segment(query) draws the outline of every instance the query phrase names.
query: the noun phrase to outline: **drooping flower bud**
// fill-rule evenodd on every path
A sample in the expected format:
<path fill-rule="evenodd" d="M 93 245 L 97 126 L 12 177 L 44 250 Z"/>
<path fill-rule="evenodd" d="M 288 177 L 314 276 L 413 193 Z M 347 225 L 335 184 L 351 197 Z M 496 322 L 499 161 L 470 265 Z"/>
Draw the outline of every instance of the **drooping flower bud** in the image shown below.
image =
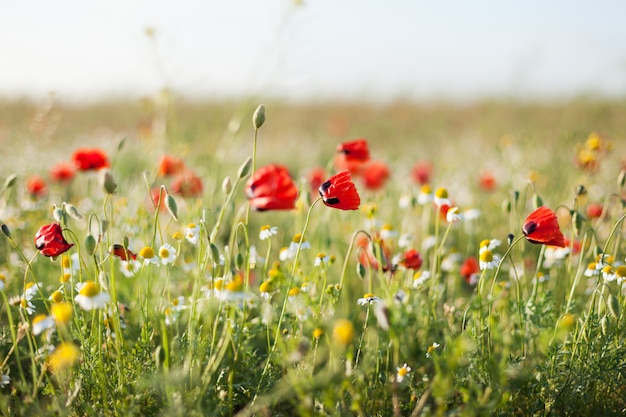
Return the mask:
<path fill-rule="evenodd" d="M 265 108 L 261 103 L 255 111 L 253 115 L 253 122 L 255 129 L 258 129 L 264 124 L 265 120 Z"/>

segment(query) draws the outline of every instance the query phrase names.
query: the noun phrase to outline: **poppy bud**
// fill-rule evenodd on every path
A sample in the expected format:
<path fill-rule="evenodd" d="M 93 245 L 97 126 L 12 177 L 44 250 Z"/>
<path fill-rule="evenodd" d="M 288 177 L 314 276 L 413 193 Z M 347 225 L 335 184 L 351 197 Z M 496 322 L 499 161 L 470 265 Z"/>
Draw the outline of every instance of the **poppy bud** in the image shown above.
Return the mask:
<path fill-rule="evenodd" d="M 107 232 L 108 228 L 108 224 L 109 224 L 108 220 L 104 219 L 101 221 L 100 228 L 101 234 L 103 235 Z"/>
<path fill-rule="evenodd" d="M 222 190 L 225 195 L 229 195 L 232 190 L 232 184 L 229 176 L 228 176 L 224 178 L 222 185 Z"/>
<path fill-rule="evenodd" d="M 252 164 L 252 159 L 250 156 L 240 167 L 238 171 L 238 178 L 242 179 L 243 178 L 247 176 L 250 172 Z"/>
<path fill-rule="evenodd" d="M 256 110 L 253 115 L 253 123 L 255 127 L 255 129 L 258 129 L 264 124 L 265 120 L 265 109 L 264 105 L 260 104 Z"/>
<path fill-rule="evenodd" d="M 89 256 L 93 256 L 95 254 L 96 246 L 97 243 L 95 238 L 92 234 L 88 234 L 85 238 L 84 247 Z"/>
<path fill-rule="evenodd" d="M 535 209 L 540 207 L 543 206 L 543 201 L 541 197 L 537 194 L 534 194 L 533 199 L 533 205 Z"/>
<path fill-rule="evenodd" d="M 572 211 L 572 225 L 575 237 L 576 236 L 580 236 L 580 233 L 584 219 L 582 215 L 577 211 Z"/>
<path fill-rule="evenodd" d="M 511 209 L 511 202 L 509 199 L 505 199 L 502 203 L 502 208 L 506 213 L 510 213 Z"/>
<path fill-rule="evenodd" d="M 220 255 L 218 247 L 215 244 L 211 243 L 210 244 L 211 256 L 214 263 L 218 264 L 220 257 Z"/>
<path fill-rule="evenodd" d="M 601 329 L 603 335 L 605 336 L 609 334 L 611 330 L 611 324 L 609 319 L 608 316 L 604 316 L 600 321 Z"/>
<path fill-rule="evenodd" d="M 2 224 L 0 227 L 4 235 L 8 238 L 12 237 L 11 236 L 10 230 L 6 224 Z"/>
<path fill-rule="evenodd" d="M 244 258 L 242 254 L 238 252 L 235 258 L 235 264 L 237 269 L 241 270 L 243 266 L 244 262 Z"/>
<path fill-rule="evenodd" d="M 115 194 L 117 188 L 117 184 L 116 184 L 112 175 L 110 171 L 106 170 L 103 175 L 102 181 L 103 187 L 106 193 L 109 194 Z"/>
<path fill-rule="evenodd" d="M 17 174 L 10 174 L 5 180 L 4 184 L 4 188 L 5 190 L 11 188 L 15 183 L 17 179 Z"/>
<path fill-rule="evenodd" d="M 84 217 L 82 215 L 74 205 L 67 203 L 64 202 L 63 205 L 64 211 L 76 220 L 80 220 Z"/>
<path fill-rule="evenodd" d="M 65 223 L 65 213 L 63 209 L 54 205 L 53 206 L 53 210 L 52 214 L 57 223 Z"/>
<path fill-rule="evenodd" d="M 172 196 L 168 193 L 167 192 L 165 201 L 167 210 L 174 219 L 176 221 L 178 220 L 177 213 L 177 204 L 173 196 Z"/>
<path fill-rule="evenodd" d="M 365 278 L 366 270 L 364 265 L 360 263 L 357 263 L 356 270 L 358 276 L 362 279 L 364 279 Z"/>
<path fill-rule="evenodd" d="M 612 316 L 616 318 L 619 318 L 620 314 L 620 305 L 618 300 L 613 294 L 609 294 L 607 302 L 608 308 L 609 311 Z"/>
<path fill-rule="evenodd" d="M 624 169 L 622 169 L 619 174 L 618 176 L 617 183 L 618 181 L 618 186 L 620 189 L 623 188 L 626 182 L 626 170 Z"/>

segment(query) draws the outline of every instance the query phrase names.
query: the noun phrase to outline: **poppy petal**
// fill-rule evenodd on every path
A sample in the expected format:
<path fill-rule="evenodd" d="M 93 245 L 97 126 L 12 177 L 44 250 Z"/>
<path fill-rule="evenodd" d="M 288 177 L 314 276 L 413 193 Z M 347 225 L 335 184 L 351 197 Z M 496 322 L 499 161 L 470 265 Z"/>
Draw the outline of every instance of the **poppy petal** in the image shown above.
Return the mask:
<path fill-rule="evenodd" d="M 344 170 L 335 175 L 321 185 L 319 189 L 320 196 L 322 196 L 325 205 L 343 210 L 357 210 L 360 204 L 360 197 L 352 180 L 352 176 L 348 170 Z"/>
<path fill-rule="evenodd" d="M 536 244 L 542 244 L 552 246 L 565 247 L 565 242 L 564 237 L 559 228 L 558 221 L 555 213 L 547 207 L 541 206 L 531 213 L 526 219 L 522 228 L 522 232 L 529 242 Z"/>
<path fill-rule="evenodd" d="M 295 208 L 295 203 L 298 196 L 298 191 L 296 186 L 285 167 L 280 165 L 268 165 L 261 168 L 255 172 L 246 184 L 245 191 L 247 197 L 252 208 L 260 211 L 269 210 L 286 210 Z"/>

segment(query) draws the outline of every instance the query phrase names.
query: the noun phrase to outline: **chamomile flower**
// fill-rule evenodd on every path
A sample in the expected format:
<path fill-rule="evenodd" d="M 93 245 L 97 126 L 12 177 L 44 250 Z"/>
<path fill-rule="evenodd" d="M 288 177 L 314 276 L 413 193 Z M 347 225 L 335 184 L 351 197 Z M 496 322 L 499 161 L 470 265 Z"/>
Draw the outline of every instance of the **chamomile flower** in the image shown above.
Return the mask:
<path fill-rule="evenodd" d="M 380 236 L 381 238 L 385 240 L 392 239 L 398 236 L 398 232 L 395 230 L 391 224 L 385 224 L 381 227 Z"/>
<path fill-rule="evenodd" d="M 126 261 L 120 261 L 120 268 L 122 273 L 125 277 L 130 278 L 134 277 L 141 268 L 142 266 L 141 262 L 133 259 L 130 259 Z"/>
<path fill-rule="evenodd" d="M 357 302 L 358 305 L 364 305 L 369 304 L 378 303 L 382 302 L 382 299 L 370 293 L 366 293 L 363 297 L 358 299 Z"/>
<path fill-rule="evenodd" d="M 411 369 L 405 362 L 402 367 L 397 367 L 396 378 L 397 383 L 401 383 L 404 379 L 410 373 Z"/>
<path fill-rule="evenodd" d="M 609 265 L 607 265 L 602 268 L 601 273 L 603 277 L 603 279 L 607 282 L 612 282 L 616 280 L 617 278 L 616 272 L 615 268 Z"/>
<path fill-rule="evenodd" d="M 187 241 L 194 245 L 197 245 L 199 241 L 200 231 L 200 226 L 194 223 L 189 223 L 185 229 L 184 230 L 185 237 Z"/>
<path fill-rule="evenodd" d="M 493 239 L 489 240 L 490 239 L 485 239 L 480 242 L 479 247 L 479 253 L 481 253 L 486 250 L 492 251 L 496 248 L 500 246 L 501 242 L 501 241 L 497 239 Z"/>
<path fill-rule="evenodd" d="M 32 332 L 36 336 L 40 334 L 46 330 L 51 329 L 55 327 L 55 319 L 51 316 L 47 316 L 43 314 L 39 314 L 33 318 L 31 325 Z"/>
<path fill-rule="evenodd" d="M 276 235 L 278 232 L 278 227 L 274 226 L 265 225 L 260 228 L 259 239 L 264 240 L 271 238 L 269 237 Z"/>
<path fill-rule="evenodd" d="M 426 358 L 430 358 L 435 350 L 440 347 L 440 344 L 436 342 L 432 342 L 434 343 L 427 348 Z"/>
<path fill-rule="evenodd" d="M 618 285 L 622 285 L 626 280 L 626 265 L 620 265 L 615 268 L 615 273 Z"/>
<path fill-rule="evenodd" d="M 449 198 L 448 197 L 448 192 L 446 188 L 440 187 L 435 192 L 433 200 L 439 209 L 440 208 L 445 205 L 450 206 L 451 206 L 451 202 Z"/>
<path fill-rule="evenodd" d="M 2 373 L 0 379 L 0 387 L 3 388 L 10 384 L 11 379 L 10 376 Z"/>
<path fill-rule="evenodd" d="M 79 293 L 75 298 L 75 300 L 83 310 L 88 311 L 95 309 L 104 309 L 111 298 L 108 293 L 101 291 L 95 282 L 91 281 L 77 284 L 76 289 Z"/>
<path fill-rule="evenodd" d="M 165 265 L 172 264 L 176 259 L 177 254 L 176 250 L 171 244 L 165 243 L 159 248 L 158 252 L 158 256 L 162 264 Z"/>
<path fill-rule="evenodd" d="M 426 184 L 421 187 L 421 188 L 419 193 L 417 197 L 417 203 L 423 206 L 432 202 L 434 198 L 432 190 L 430 186 Z"/>
<path fill-rule="evenodd" d="M 140 250 L 138 254 L 143 260 L 144 265 L 148 265 L 151 264 L 155 265 L 159 265 L 159 259 L 152 248 L 148 246 L 146 246 Z"/>
<path fill-rule="evenodd" d="M 330 256 L 327 255 L 323 253 L 318 253 L 315 258 L 314 262 L 314 266 L 328 265 L 328 264 L 330 260 Z"/>
<path fill-rule="evenodd" d="M 430 276 L 431 276 L 429 271 L 419 271 L 414 274 L 413 279 L 413 287 L 416 288 L 422 287 L 430 278 Z"/>
<path fill-rule="evenodd" d="M 295 257 L 296 251 L 297 253 L 298 246 L 300 246 L 300 250 L 310 249 L 311 247 L 310 243 L 304 239 L 303 239 L 301 234 L 299 233 L 295 235 L 290 243 L 289 250 Z M 301 239 L 303 241 L 300 243 Z"/>
<path fill-rule="evenodd" d="M 407 209 L 413 206 L 415 201 L 413 197 L 409 194 L 405 194 L 400 197 L 400 198 L 398 202 L 399 207 L 402 209 Z"/>
<path fill-rule="evenodd" d="M 61 263 L 63 270 L 63 274 L 72 277 L 80 270 L 80 263 L 79 252 L 75 252 L 70 255 L 64 254 L 61 257 Z"/>
<path fill-rule="evenodd" d="M 4 290 L 5 286 L 6 276 L 4 273 L 0 272 L 0 291 Z"/>
<path fill-rule="evenodd" d="M 499 255 L 493 253 L 488 249 L 484 249 L 479 255 L 479 265 L 481 270 L 492 269 L 496 268 L 499 265 L 500 259 Z"/>
<path fill-rule="evenodd" d="M 446 213 L 446 221 L 449 223 L 453 223 L 464 219 L 464 214 L 460 212 L 459 208 L 455 206 L 448 209 Z"/>

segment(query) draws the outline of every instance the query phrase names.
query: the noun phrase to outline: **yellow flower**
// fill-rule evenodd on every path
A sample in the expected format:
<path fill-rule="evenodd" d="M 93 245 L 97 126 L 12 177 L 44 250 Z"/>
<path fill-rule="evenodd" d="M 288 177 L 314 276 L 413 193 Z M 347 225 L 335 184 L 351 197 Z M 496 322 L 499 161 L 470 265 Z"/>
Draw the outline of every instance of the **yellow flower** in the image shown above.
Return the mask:
<path fill-rule="evenodd" d="M 69 322 L 72 316 L 73 309 L 71 304 L 64 302 L 58 302 L 51 305 L 50 312 L 51 314 L 57 324 L 63 324 Z"/>
<path fill-rule="evenodd" d="M 72 343 L 65 342 L 57 346 L 48 359 L 48 365 L 52 372 L 55 373 L 62 371 L 71 366 L 77 361 L 80 353 L 79 349 Z"/>
<path fill-rule="evenodd" d="M 315 339 L 319 339 L 323 336 L 324 332 L 324 331 L 322 328 L 318 327 L 316 328 L 315 328 L 313 332 L 313 336 Z"/>
<path fill-rule="evenodd" d="M 353 341 L 354 337 L 354 328 L 352 322 L 346 319 L 340 319 L 335 322 L 333 330 L 333 340 L 341 346 L 346 347 Z"/>

